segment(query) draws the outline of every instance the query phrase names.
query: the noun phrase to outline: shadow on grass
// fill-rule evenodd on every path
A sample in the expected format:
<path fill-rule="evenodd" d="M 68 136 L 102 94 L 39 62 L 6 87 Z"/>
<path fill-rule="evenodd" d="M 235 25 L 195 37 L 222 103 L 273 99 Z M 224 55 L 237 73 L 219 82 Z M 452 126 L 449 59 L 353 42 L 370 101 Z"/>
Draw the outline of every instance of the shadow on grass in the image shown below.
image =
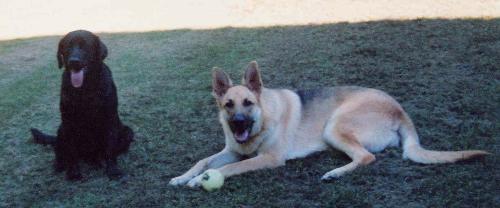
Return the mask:
<path fill-rule="evenodd" d="M 498 186 L 499 122 L 500 84 L 500 19 L 460 19 L 456 20 L 424 19 L 407 21 L 384 21 L 304 26 L 281 26 L 265 28 L 228 28 L 212 30 L 181 30 L 138 33 L 100 34 L 110 50 L 106 62 L 111 67 L 119 90 L 120 112 L 125 122 L 131 125 L 137 133 L 137 139 L 128 155 L 122 157 L 120 163 L 130 176 L 126 182 L 108 181 L 101 171 L 83 170 L 86 180 L 80 184 L 63 181 L 63 175 L 53 174 L 50 166 L 53 155 L 51 149 L 29 144 L 29 127 L 34 126 L 53 133 L 59 122 L 57 105 L 60 70 L 56 70 L 55 51 L 58 37 L 46 37 L 0 42 L 0 151 L 5 159 L 0 161 L 0 206 L 174 206 L 181 207 L 204 206 L 211 207 L 266 206 L 323 207 L 327 206 L 352 207 L 493 207 L 500 202 Z M 482 160 L 450 165 L 420 165 L 402 160 L 400 148 L 390 149 L 377 154 L 377 162 L 332 183 L 321 183 L 319 179 L 322 174 L 349 161 L 346 157 L 334 150 L 316 154 L 307 158 L 288 162 L 287 166 L 271 170 L 263 170 L 229 178 L 221 191 L 211 193 L 167 186 L 169 179 L 184 172 L 197 161 L 218 151 L 223 147 L 222 132 L 217 122 L 215 105 L 210 93 L 210 71 L 213 66 L 224 68 L 237 82 L 247 62 L 256 59 L 261 67 L 265 86 L 275 88 L 313 88 L 338 85 L 358 85 L 385 90 L 401 102 L 415 122 L 424 146 L 433 149 L 451 150 L 466 149 L 484 149 L 494 154 Z"/>

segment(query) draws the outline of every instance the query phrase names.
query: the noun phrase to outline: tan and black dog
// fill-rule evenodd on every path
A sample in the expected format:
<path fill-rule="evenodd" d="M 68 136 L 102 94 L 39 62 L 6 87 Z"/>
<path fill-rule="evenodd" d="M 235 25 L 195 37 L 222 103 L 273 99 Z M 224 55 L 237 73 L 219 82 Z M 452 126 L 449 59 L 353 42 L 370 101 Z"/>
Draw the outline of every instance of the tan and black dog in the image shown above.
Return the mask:
<path fill-rule="evenodd" d="M 170 185 L 187 185 L 191 187 L 199 186 L 201 181 L 201 173 L 207 169 L 217 169 L 226 177 L 264 168 L 271 168 L 284 165 L 286 160 L 303 157 L 331 146 L 347 154 L 353 160 L 349 164 L 332 170 L 322 176 L 323 180 L 337 178 L 363 165 L 367 165 L 375 161 L 375 156 L 371 153 L 381 151 L 389 146 L 397 146 L 402 140 L 403 157 L 419 163 L 447 163 L 489 154 L 484 151 L 475 150 L 465 151 L 435 151 L 427 150 L 420 146 L 416 130 L 410 118 L 397 101 L 384 92 L 374 89 L 350 86 L 329 88 L 309 91 L 294 91 L 283 89 L 268 89 L 263 87 L 260 73 L 256 62 L 251 62 L 244 75 L 243 84 L 234 86 L 228 76 L 222 71 L 217 69 L 213 70 L 213 94 L 219 108 L 219 119 L 225 134 L 225 148 L 220 152 L 202 160 L 184 174 L 171 180 Z M 257 155 L 249 159 L 241 160 L 242 156 L 251 156 Z"/>

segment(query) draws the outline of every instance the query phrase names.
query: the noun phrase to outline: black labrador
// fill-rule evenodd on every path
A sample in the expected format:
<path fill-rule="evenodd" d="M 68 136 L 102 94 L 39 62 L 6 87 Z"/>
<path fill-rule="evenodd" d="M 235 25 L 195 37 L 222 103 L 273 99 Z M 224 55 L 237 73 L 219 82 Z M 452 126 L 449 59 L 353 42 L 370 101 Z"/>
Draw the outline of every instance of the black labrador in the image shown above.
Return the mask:
<path fill-rule="evenodd" d="M 133 131 L 121 122 L 117 111 L 118 105 L 117 93 L 110 69 L 103 62 L 107 55 L 107 48 L 96 35 L 88 31 L 78 30 L 69 33 L 60 40 L 57 53 L 59 68 L 65 67 L 62 77 L 60 107 L 62 121 L 57 132 L 57 137 L 45 134 L 36 129 L 31 129 L 35 143 L 53 145 L 55 153 L 54 169 L 58 172 L 66 171 L 66 179 L 71 180 L 78 180 L 83 178 L 78 167 L 81 160 L 97 167 L 101 167 L 103 160 L 106 165 L 106 174 L 112 179 L 123 177 L 123 173 L 117 166 L 117 155 L 127 152 L 134 135 Z"/>

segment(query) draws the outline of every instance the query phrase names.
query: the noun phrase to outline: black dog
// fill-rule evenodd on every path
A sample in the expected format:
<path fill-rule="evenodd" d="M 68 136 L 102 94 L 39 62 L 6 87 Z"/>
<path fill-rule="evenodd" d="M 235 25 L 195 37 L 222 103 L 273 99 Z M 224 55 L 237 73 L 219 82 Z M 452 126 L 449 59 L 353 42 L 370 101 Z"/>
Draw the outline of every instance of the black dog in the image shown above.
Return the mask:
<path fill-rule="evenodd" d="M 57 133 L 57 137 L 44 134 L 36 129 L 31 129 L 32 134 L 35 142 L 41 144 L 50 144 L 54 146 L 55 154 L 54 168 L 58 172 L 66 170 L 66 177 L 70 180 L 78 180 L 82 178 L 79 168 L 79 162 L 84 161 L 99 167 L 104 160 L 106 165 L 106 174 L 111 178 L 120 178 L 123 174 L 117 165 L 117 156 L 128 151 L 130 144 L 133 140 L 133 130 L 121 123 L 117 110 L 118 102 L 116 88 L 109 68 L 103 62 L 107 55 L 107 48 L 96 35 L 87 31 L 79 30 L 68 33 L 59 43 L 57 57 L 59 68 L 65 67 L 62 77 L 60 107 L 62 122 Z"/>

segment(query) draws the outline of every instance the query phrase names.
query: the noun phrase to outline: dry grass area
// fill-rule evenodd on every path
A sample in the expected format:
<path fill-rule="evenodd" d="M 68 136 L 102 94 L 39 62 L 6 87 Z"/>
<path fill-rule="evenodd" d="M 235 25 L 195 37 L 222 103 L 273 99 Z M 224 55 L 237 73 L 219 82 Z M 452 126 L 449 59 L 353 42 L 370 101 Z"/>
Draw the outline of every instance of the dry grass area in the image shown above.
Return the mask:
<path fill-rule="evenodd" d="M 64 174 L 54 174 L 50 165 L 54 157 L 51 148 L 33 144 L 30 140 L 29 127 L 36 127 L 53 134 L 60 122 L 58 110 L 60 75 L 55 56 L 59 36 L 6 41 L 0 41 L 0 195 L 0 207 L 336 207 L 496 207 L 500 204 L 499 175 L 500 133 L 500 19 L 496 18 L 481 19 L 428 19 L 325 24 L 320 25 L 214 29 L 206 30 L 178 30 L 138 33 L 105 33 L 100 35 L 109 48 L 109 57 L 105 60 L 112 70 L 118 88 L 121 118 L 136 131 L 136 140 L 128 154 L 121 157 L 119 163 L 129 176 L 123 181 L 109 181 L 102 171 L 83 166 L 84 181 L 72 183 L 64 180 Z M 442 150 L 483 149 L 493 153 L 483 160 L 443 165 L 422 165 L 403 160 L 401 148 L 391 148 L 377 154 L 375 163 L 331 183 L 323 183 L 319 179 L 325 172 L 349 162 L 346 156 L 333 149 L 307 158 L 289 161 L 286 166 L 270 170 L 257 171 L 229 178 L 221 190 L 213 193 L 167 186 L 169 179 L 185 171 L 197 161 L 220 150 L 223 146 L 222 131 L 217 123 L 216 108 L 210 93 L 210 70 L 214 65 L 223 68 L 236 80 L 248 62 L 256 59 L 262 68 L 264 85 L 275 88 L 314 88 L 337 85 L 358 85 L 382 89 L 394 96 L 414 119 L 424 147 Z"/>
<path fill-rule="evenodd" d="M 344 22 L 354 22 L 388 20 L 405 20 L 421 18 L 491 18 L 500 16 L 500 0 L 306 0 L 182 0 L 149 0 L 145 1 L 127 0 L 77 0 L 52 0 L 40 1 L 18 0 L 3 0 L 0 9 L 0 40 L 47 35 L 61 35 L 76 29 L 86 29 L 97 32 L 131 32 L 165 30 L 185 28 L 194 29 L 211 29 L 230 26 L 235 27 L 252 27 L 288 25 L 322 24 Z"/>

